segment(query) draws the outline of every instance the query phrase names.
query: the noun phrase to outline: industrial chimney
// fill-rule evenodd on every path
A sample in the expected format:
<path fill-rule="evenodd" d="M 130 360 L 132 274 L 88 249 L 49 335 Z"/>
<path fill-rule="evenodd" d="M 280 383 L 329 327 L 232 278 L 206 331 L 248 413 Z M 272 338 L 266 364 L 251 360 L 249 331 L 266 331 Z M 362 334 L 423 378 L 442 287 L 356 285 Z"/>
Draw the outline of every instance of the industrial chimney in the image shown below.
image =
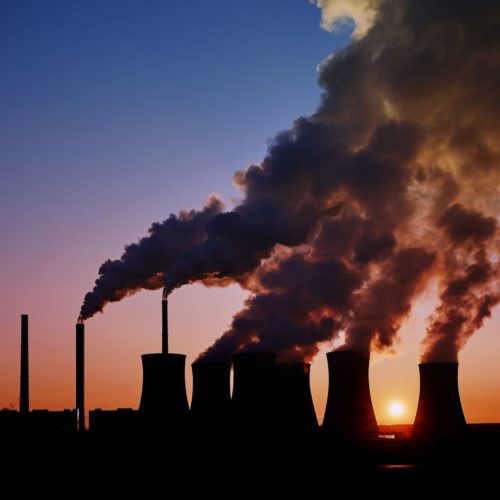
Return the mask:
<path fill-rule="evenodd" d="M 84 329 L 84 323 L 80 322 L 76 324 L 76 399 L 77 421 L 77 429 L 82 432 L 85 431 L 85 406 L 84 402 L 85 396 L 84 360 L 84 338 L 85 334 Z"/>
<path fill-rule="evenodd" d="M 185 355 L 168 353 L 168 320 L 167 301 L 163 298 L 162 303 L 162 353 L 146 354 L 142 355 L 143 375 L 143 382 L 141 398 L 139 408 L 140 422 L 143 431 L 150 431 L 156 433 L 173 433 L 186 427 L 189 414 L 189 409 L 185 386 Z"/>
<path fill-rule="evenodd" d="M 21 349 L 20 372 L 20 412 L 23 416 L 29 414 L 29 363 L 28 330 L 28 315 L 22 313 L 21 318 Z"/>
<path fill-rule="evenodd" d="M 220 362 L 196 362 L 192 364 L 193 382 L 193 389 L 190 415 L 195 430 L 205 433 L 207 431 L 221 431 L 227 428 L 230 418 L 231 405 L 230 390 L 230 371 L 231 367 L 230 363 Z"/>
<path fill-rule="evenodd" d="M 318 430 L 318 423 L 313 403 L 310 387 L 310 363 L 288 363 L 276 365 L 276 391 L 275 395 L 276 407 L 276 417 L 279 431 L 285 437 L 296 437 L 298 434 L 303 436 L 312 434 Z"/>
<path fill-rule="evenodd" d="M 420 391 L 417 411 L 412 433 L 412 437 L 416 439 L 450 439 L 460 437 L 466 432 L 467 426 L 461 404 L 458 386 L 458 363 L 438 362 L 419 364 L 420 380 Z"/>
<path fill-rule="evenodd" d="M 248 352 L 233 354 L 234 380 L 232 402 L 234 421 L 237 431 L 249 435 L 261 434 L 271 432 L 274 428 L 275 365 L 276 354 L 267 352 Z"/>
<path fill-rule="evenodd" d="M 329 373 L 329 386 L 327 404 L 322 429 L 327 436 L 342 440 L 362 440 L 378 437 L 378 428 L 371 400 L 369 385 L 369 357 L 353 351 L 335 351 L 327 354 Z"/>

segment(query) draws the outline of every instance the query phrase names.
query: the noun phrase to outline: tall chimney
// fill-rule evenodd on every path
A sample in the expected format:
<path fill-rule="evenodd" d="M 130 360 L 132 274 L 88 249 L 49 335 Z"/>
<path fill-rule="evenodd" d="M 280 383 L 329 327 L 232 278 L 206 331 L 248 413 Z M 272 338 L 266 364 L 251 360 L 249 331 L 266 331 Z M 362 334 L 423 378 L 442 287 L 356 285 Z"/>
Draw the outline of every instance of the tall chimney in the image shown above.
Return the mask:
<path fill-rule="evenodd" d="M 168 302 L 167 298 L 163 298 L 162 303 L 162 354 L 168 354 L 169 349 L 168 346 Z"/>
<path fill-rule="evenodd" d="M 26 416 L 29 412 L 29 365 L 28 330 L 28 315 L 22 313 L 21 318 L 21 350 L 20 373 L 20 413 Z"/>
<path fill-rule="evenodd" d="M 82 432 L 85 431 L 85 413 L 84 396 L 85 396 L 84 377 L 84 324 L 80 322 L 76 324 L 76 398 L 77 424 L 78 430 Z"/>
<path fill-rule="evenodd" d="M 231 367 L 230 363 L 220 362 L 196 362 L 192 364 L 193 382 L 193 387 L 191 407 L 190 411 L 191 419 L 196 429 L 201 431 L 212 430 L 222 431 L 226 428 L 229 421 L 231 407 L 230 386 L 230 371 Z"/>
<path fill-rule="evenodd" d="M 329 386 L 327 404 L 322 429 L 328 436 L 343 440 L 362 440 L 377 437 L 378 433 L 378 428 L 371 400 L 369 385 L 369 358 L 353 351 L 335 351 L 327 354 L 329 373 Z"/>
<path fill-rule="evenodd" d="M 447 439 L 459 437 L 466 432 L 467 426 L 461 404 L 458 385 L 458 363 L 435 362 L 433 363 L 423 363 L 419 365 L 420 379 L 420 388 L 419 399 L 416 416 L 411 436 L 418 439 Z"/>
<path fill-rule="evenodd" d="M 238 431 L 248 435 L 265 433 L 274 430 L 274 402 L 273 398 L 275 391 L 275 366 L 276 354 L 267 352 L 253 352 L 249 353 L 238 353 L 233 355 L 234 381 L 232 399 L 233 414 Z"/>
<path fill-rule="evenodd" d="M 318 423 L 315 411 L 310 388 L 310 363 L 286 363 L 276 365 L 276 392 L 275 396 L 277 425 L 280 431 L 286 437 L 311 434 L 318 430 Z"/>

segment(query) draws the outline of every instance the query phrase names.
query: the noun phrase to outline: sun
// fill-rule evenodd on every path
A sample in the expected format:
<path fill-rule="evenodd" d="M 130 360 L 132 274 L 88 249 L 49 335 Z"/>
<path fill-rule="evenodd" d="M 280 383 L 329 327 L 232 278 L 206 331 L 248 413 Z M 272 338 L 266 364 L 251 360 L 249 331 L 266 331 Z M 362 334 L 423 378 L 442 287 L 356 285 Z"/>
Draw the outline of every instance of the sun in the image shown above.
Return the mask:
<path fill-rule="evenodd" d="M 403 415 L 405 410 L 404 406 L 401 402 L 397 401 L 394 401 L 390 403 L 389 408 L 389 413 L 394 417 L 399 417 Z"/>

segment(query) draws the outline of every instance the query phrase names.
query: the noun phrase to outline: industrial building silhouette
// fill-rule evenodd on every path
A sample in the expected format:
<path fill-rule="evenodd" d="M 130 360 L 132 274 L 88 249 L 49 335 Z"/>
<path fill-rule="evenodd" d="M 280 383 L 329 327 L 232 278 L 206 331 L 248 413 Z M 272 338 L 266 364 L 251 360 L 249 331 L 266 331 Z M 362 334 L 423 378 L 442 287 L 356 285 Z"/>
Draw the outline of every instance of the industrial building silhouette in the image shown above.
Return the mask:
<path fill-rule="evenodd" d="M 89 432 L 101 435 L 144 433 L 161 436 L 211 435 L 218 438 L 225 433 L 256 439 L 273 436 L 281 440 L 307 438 L 353 442 L 365 442 L 387 436 L 380 436 L 371 400 L 369 384 L 369 358 L 353 351 L 341 350 L 328 353 L 329 385 L 325 416 L 320 430 L 314 407 L 309 383 L 310 363 L 276 363 L 276 352 L 238 352 L 232 356 L 234 379 L 232 396 L 230 392 L 231 363 L 199 361 L 192 364 L 193 380 L 192 404 L 189 408 L 185 384 L 185 355 L 168 352 L 168 314 L 166 299 L 162 303 L 162 352 L 142 355 L 143 377 L 142 393 L 138 410 L 121 408 L 115 411 L 96 409 L 89 412 Z M 62 411 L 29 410 L 29 393 L 28 315 L 22 314 L 21 320 L 20 404 L 18 412 L 11 410 L 0 412 L 0 432 L 44 433 L 86 431 L 85 412 L 84 358 L 85 328 L 83 323 L 76 323 L 76 408 Z M 461 405 L 457 379 L 458 363 L 424 363 L 420 365 L 420 396 L 412 436 L 416 440 L 456 439 L 465 436 L 467 426 Z"/>

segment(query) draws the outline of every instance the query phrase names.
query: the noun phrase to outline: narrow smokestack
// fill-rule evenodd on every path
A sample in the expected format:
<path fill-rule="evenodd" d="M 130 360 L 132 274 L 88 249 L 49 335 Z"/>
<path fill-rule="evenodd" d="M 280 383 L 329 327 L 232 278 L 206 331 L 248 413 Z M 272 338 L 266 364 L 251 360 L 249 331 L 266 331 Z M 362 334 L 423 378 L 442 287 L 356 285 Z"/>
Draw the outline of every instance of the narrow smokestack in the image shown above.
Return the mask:
<path fill-rule="evenodd" d="M 412 435 L 415 439 L 446 439 L 459 437 L 466 432 L 467 426 L 461 404 L 458 385 L 458 363 L 449 362 L 433 362 L 419 364 L 420 380 L 420 389 L 419 400 Z"/>
<path fill-rule="evenodd" d="M 273 429 L 274 403 L 273 397 L 275 393 L 275 365 L 276 355 L 272 353 L 238 353 L 233 355 L 234 381 L 232 400 L 233 412 L 236 426 L 240 432 L 250 434 L 262 433 Z"/>
<path fill-rule="evenodd" d="M 329 386 L 327 404 L 322 429 L 329 436 L 340 439 L 353 440 L 360 440 L 377 437 L 378 433 L 378 428 L 371 400 L 369 385 L 369 358 L 359 353 L 352 351 L 335 351 L 327 354 L 329 373 Z"/>
<path fill-rule="evenodd" d="M 230 363 L 218 362 L 196 362 L 192 364 L 193 382 L 193 388 L 191 408 L 190 412 L 192 421 L 197 429 L 201 431 L 212 430 L 224 430 L 228 424 L 231 406 L 230 387 L 230 371 L 231 367 Z"/>
<path fill-rule="evenodd" d="M 29 414 L 29 352 L 28 341 L 29 343 L 28 334 L 28 315 L 24 314 L 21 317 L 21 354 L 20 377 L 20 413 L 24 415 Z"/>
<path fill-rule="evenodd" d="M 84 398 L 85 394 L 84 381 L 84 323 L 77 323 L 76 326 L 76 399 L 77 421 L 78 430 L 83 432 L 85 429 L 85 411 Z"/>
<path fill-rule="evenodd" d="M 162 303 L 162 354 L 168 354 L 169 349 L 168 346 L 168 302 L 167 298 L 163 298 Z"/>
<path fill-rule="evenodd" d="M 173 434 L 188 423 L 189 409 L 185 386 L 185 355 L 179 354 L 143 354 L 142 358 L 143 370 L 143 383 L 139 411 L 143 430 L 159 433 L 169 433 Z"/>
<path fill-rule="evenodd" d="M 301 435 L 310 434 L 318 430 L 318 423 L 315 411 L 310 388 L 310 363 L 289 363 L 276 365 L 276 415 L 278 427 L 280 431 L 284 436 L 289 438 L 301 433 Z"/>

